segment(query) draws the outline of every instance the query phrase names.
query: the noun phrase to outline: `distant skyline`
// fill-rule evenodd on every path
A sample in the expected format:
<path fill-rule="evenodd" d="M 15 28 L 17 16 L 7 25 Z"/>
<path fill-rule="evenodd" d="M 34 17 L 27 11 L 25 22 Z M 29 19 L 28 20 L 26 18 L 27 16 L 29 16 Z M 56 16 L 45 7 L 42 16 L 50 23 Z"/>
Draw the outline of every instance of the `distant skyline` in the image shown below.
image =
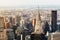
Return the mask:
<path fill-rule="evenodd" d="M 60 9 L 60 1 L 58 0 L 0 0 L 0 8 L 37 8 L 38 6 L 42 9 Z"/>

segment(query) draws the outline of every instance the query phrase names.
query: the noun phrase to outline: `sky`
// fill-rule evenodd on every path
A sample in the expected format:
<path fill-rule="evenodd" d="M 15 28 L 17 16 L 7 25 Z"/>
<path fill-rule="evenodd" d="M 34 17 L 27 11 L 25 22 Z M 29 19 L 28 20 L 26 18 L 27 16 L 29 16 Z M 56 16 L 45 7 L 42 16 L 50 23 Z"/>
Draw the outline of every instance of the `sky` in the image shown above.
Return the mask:
<path fill-rule="evenodd" d="M 60 7 L 60 1 L 58 0 L 0 0 L 0 9 L 1 7 L 4 8 L 32 8 L 30 7 L 34 8 L 38 6 L 41 8 L 52 8 L 59 9 Z"/>

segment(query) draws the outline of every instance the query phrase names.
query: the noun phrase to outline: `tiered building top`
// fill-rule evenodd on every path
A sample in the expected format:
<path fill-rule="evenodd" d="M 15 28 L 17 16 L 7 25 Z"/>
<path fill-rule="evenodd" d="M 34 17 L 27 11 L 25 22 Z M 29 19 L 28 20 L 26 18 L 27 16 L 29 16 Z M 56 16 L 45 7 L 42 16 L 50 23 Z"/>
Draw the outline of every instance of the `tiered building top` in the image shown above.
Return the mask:
<path fill-rule="evenodd" d="M 39 34 L 43 33 L 43 30 L 41 24 L 41 19 L 39 11 L 39 7 L 37 12 L 36 19 L 36 23 L 34 33 Z"/>

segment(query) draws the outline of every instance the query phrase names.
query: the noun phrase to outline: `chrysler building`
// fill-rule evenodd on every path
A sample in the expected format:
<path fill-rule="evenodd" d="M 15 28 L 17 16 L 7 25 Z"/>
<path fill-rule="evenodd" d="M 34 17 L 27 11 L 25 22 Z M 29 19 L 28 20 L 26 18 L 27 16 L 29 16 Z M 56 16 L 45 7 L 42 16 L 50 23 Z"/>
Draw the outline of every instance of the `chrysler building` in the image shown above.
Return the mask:
<path fill-rule="evenodd" d="M 43 30 L 41 24 L 41 19 L 39 11 L 39 9 L 38 7 L 36 18 L 36 23 L 34 33 L 39 34 L 43 33 Z"/>

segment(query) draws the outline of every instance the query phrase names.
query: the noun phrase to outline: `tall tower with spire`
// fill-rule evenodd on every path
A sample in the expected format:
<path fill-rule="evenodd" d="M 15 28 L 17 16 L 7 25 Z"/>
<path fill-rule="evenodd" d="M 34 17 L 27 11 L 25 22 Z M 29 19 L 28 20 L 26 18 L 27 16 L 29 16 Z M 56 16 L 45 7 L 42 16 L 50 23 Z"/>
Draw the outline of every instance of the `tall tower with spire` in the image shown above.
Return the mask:
<path fill-rule="evenodd" d="M 36 18 L 36 23 L 34 33 L 39 34 L 43 33 L 42 27 L 41 24 L 41 19 L 39 11 L 39 6 L 38 8 Z"/>

